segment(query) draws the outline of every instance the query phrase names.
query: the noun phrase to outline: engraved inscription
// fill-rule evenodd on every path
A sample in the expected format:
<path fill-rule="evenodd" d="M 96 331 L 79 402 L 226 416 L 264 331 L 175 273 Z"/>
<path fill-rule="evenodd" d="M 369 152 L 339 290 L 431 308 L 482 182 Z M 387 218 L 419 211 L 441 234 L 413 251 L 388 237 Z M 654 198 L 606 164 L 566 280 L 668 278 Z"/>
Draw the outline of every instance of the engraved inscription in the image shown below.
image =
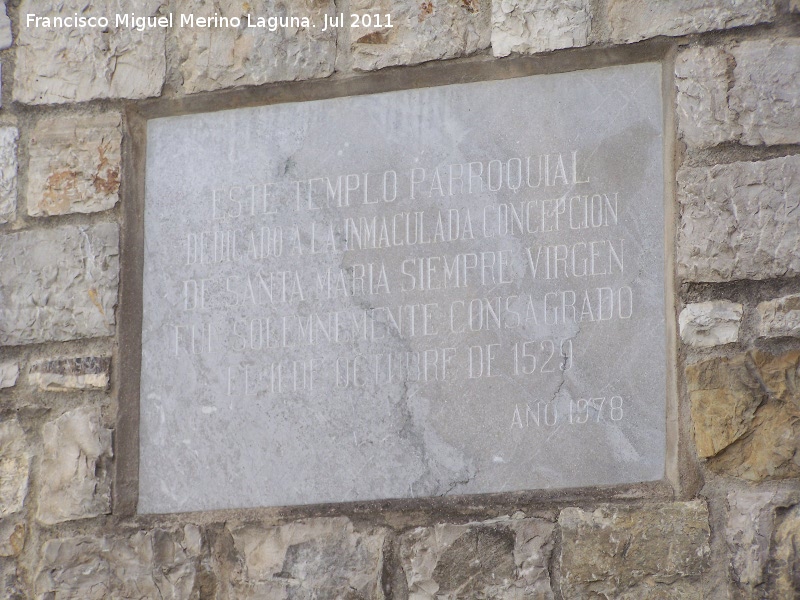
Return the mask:
<path fill-rule="evenodd" d="M 654 480 L 663 476 L 665 393 L 663 149 L 659 65 L 646 64 L 588 72 L 487 82 L 152 120 L 148 127 L 142 384 L 140 511 L 149 512 L 492 492 Z M 618 89 L 591 102 L 573 90 Z"/>

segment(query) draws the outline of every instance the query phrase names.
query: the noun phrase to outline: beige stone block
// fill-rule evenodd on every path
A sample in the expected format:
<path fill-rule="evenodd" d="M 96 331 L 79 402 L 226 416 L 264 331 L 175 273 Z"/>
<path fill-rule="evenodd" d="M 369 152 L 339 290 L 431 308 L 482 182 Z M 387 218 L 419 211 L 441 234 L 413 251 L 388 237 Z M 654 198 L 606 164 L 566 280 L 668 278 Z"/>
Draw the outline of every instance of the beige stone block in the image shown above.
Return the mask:
<path fill-rule="evenodd" d="M 50 524 L 107 514 L 110 510 L 110 489 L 111 479 L 108 470 L 108 463 L 112 455 L 111 440 L 112 432 L 101 425 L 100 410 L 94 407 L 83 407 L 65 413 L 56 419 L 45 424 L 42 432 L 44 443 L 40 472 L 41 476 L 41 486 L 38 503 L 37 518 L 41 523 Z"/>
<path fill-rule="evenodd" d="M 48 540 L 42 545 L 41 558 L 33 575 L 36 597 L 70 600 L 149 599 L 191 600 L 198 597 L 192 593 L 197 575 L 197 557 L 186 550 L 182 534 L 157 529 L 152 531 L 134 531 L 120 532 L 115 536 L 79 536 Z"/>
<path fill-rule="evenodd" d="M 382 554 L 385 532 L 379 528 L 357 533 L 347 517 L 310 519 L 276 527 L 248 524 L 228 527 L 233 539 L 237 560 L 229 585 L 229 596 L 242 600 L 255 600 L 263 598 L 286 600 L 293 598 L 336 597 L 344 590 L 350 590 L 354 598 L 383 598 L 380 582 L 383 560 Z"/>
<path fill-rule="evenodd" d="M 794 477 L 800 475 L 800 357 L 800 350 L 776 356 L 759 350 L 726 358 L 714 358 L 686 367 L 686 378 L 690 397 L 695 440 L 699 457 L 707 459 L 707 466 L 715 472 L 753 481 Z"/>
<path fill-rule="evenodd" d="M 688 304 L 681 312 L 679 316 L 680 335 L 684 343 L 694 347 L 705 348 L 737 342 L 744 307 L 740 304 L 727 301 L 710 301 L 706 302 Z"/>
<path fill-rule="evenodd" d="M 482 523 L 472 523 L 464 525 L 441 524 L 433 527 L 421 527 L 405 533 L 399 540 L 399 555 L 410 598 L 421 600 L 455 600 L 463 598 L 490 598 L 498 600 L 515 600 L 519 598 L 534 598 L 544 600 L 553 598 L 548 568 L 554 544 L 554 522 L 543 519 L 506 519 Z"/>
<path fill-rule="evenodd" d="M 491 4 L 489 0 L 428 0 L 420 2 L 416 0 L 350 0 L 350 11 L 355 14 L 392 14 L 393 28 L 374 27 L 350 29 L 353 68 L 363 71 L 370 71 L 398 65 L 412 65 L 430 61 L 468 56 L 486 48 L 490 45 L 491 31 Z"/>
<path fill-rule="evenodd" d="M 503 57 L 513 53 L 532 54 L 566 48 L 587 46 L 592 22 L 591 6 L 589 0 L 500 0 L 492 3 L 492 24 L 491 43 L 494 56 Z"/>
<path fill-rule="evenodd" d="M 559 522 L 561 529 L 561 593 L 564 598 L 612 598 L 630 600 L 645 598 L 672 599 L 702 597 L 699 579 L 708 566 L 710 553 L 708 512 L 705 502 L 697 500 L 689 502 L 660 503 L 634 507 L 601 505 L 594 510 L 567 508 L 561 511 Z"/>
<path fill-rule="evenodd" d="M 0 306 L 0 344 L 15 345 L 113 335 L 115 322 L 114 310 L 117 302 L 119 275 L 119 227 L 111 222 L 88 226 L 66 226 L 43 230 L 27 230 L 0 236 L 0 297 L 4 298 Z"/>
<path fill-rule="evenodd" d="M 49 0 L 22 0 L 18 10 L 19 15 L 35 14 L 44 17 L 83 15 L 109 17 L 109 28 L 57 27 L 40 22 L 39 26 L 20 27 L 16 44 L 17 48 L 13 93 L 14 100 L 29 104 L 61 104 L 107 98 L 138 99 L 160 95 L 166 72 L 165 28 L 152 27 L 139 31 L 132 27 L 115 26 L 115 15 L 134 13 L 139 16 L 154 16 L 166 12 L 168 3 L 164 0 L 65 0 L 55 5 Z"/>
<path fill-rule="evenodd" d="M 17 202 L 17 177 L 18 165 L 17 152 L 18 130 L 14 127 L 0 127 L 0 224 L 12 221 L 15 217 Z"/>
<path fill-rule="evenodd" d="M 758 335 L 763 338 L 784 337 L 800 337 L 800 294 L 795 294 L 759 303 L 757 307 L 758 319 Z"/>
<path fill-rule="evenodd" d="M 717 282 L 750 279 L 760 280 L 800 274 L 800 230 L 797 226 L 797 215 L 800 208 L 800 156 L 796 155 L 755 162 L 741 162 L 703 167 L 683 167 L 677 174 L 680 219 L 677 243 L 678 274 L 684 281 Z"/>
<path fill-rule="evenodd" d="M 5 517 L 22 510 L 28 489 L 30 460 L 31 456 L 25 434 L 16 419 L 10 419 L 0 423 L 0 517 Z"/>
<path fill-rule="evenodd" d="M 776 14 L 775 2 L 771 0 L 667 0 L 643 2 L 639 0 L 608 0 L 607 17 L 611 33 L 611 41 L 618 43 L 630 43 L 658 36 L 678 36 L 715 30 L 722 30 L 772 21 Z"/>
<path fill-rule="evenodd" d="M 102 390 L 108 387 L 110 375 L 111 357 L 105 356 L 90 356 L 88 357 L 75 357 L 51 359 L 36 362 L 31 366 L 28 377 L 29 383 L 36 386 L 43 391 L 54 391 L 89 390 L 93 389 Z"/>
<path fill-rule="evenodd" d="M 98 116 L 72 118 L 68 117 L 45 118 L 39 121 L 30 141 L 27 193 L 28 213 L 32 216 L 44 216 L 105 211 L 114 207 L 119 199 L 121 160 L 122 126 L 121 115 L 117 113 L 106 113 Z"/>
<path fill-rule="evenodd" d="M 730 50 L 736 65 L 733 73 L 734 83 L 730 91 L 729 105 L 738 115 L 738 122 L 742 129 L 741 143 L 752 145 L 800 144 L 800 44 L 800 38 L 778 39 L 771 38 L 744 42 Z"/>
<path fill-rule="evenodd" d="M 184 92 L 189 93 L 283 81 L 303 80 L 330 76 L 333 72 L 336 53 L 336 30 L 329 28 L 323 32 L 325 16 L 332 17 L 336 9 L 334 0 L 253 0 L 246 2 L 235 0 L 190 0 L 181 5 L 181 13 L 202 17 L 240 18 L 246 24 L 247 14 L 257 23 L 257 17 L 284 19 L 274 31 L 253 27 L 176 27 L 173 32 L 176 38 Z"/>

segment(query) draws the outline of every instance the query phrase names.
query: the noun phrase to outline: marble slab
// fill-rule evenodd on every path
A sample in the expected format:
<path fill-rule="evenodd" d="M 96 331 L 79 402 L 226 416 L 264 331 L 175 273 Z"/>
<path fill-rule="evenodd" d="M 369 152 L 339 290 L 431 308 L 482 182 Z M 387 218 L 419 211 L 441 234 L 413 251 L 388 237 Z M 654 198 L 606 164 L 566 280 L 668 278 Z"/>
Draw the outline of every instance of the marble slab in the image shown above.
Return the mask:
<path fill-rule="evenodd" d="M 663 479 L 665 462 L 666 367 L 663 113 L 660 64 L 646 64 L 150 119 L 147 126 L 139 512 L 152 513 L 458 495 L 643 482 Z"/>

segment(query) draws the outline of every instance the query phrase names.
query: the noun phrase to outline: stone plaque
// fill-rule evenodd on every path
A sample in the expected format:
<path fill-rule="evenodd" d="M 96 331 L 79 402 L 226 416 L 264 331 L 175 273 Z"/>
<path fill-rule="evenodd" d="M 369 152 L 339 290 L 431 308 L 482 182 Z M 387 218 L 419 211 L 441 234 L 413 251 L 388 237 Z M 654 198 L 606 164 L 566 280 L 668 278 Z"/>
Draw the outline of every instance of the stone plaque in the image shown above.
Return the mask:
<path fill-rule="evenodd" d="M 454 495 L 644 482 L 664 477 L 666 380 L 663 136 L 660 64 L 650 63 L 563 74 L 526 77 L 149 120 L 147 138 L 140 441 L 140 512 L 148 513 Z"/>

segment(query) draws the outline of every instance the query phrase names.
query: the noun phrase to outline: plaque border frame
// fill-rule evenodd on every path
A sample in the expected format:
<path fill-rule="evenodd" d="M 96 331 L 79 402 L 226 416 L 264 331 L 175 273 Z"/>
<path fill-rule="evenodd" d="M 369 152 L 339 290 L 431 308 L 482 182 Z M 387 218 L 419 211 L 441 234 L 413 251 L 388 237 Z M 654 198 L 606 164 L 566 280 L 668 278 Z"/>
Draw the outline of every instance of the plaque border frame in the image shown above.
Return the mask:
<path fill-rule="evenodd" d="M 147 121 L 156 118 L 293 102 L 299 102 L 455 84 L 560 73 L 649 62 L 660 63 L 662 71 L 664 206 L 664 268 L 666 363 L 666 439 L 664 476 L 660 481 L 574 488 L 544 489 L 468 495 L 377 500 L 291 506 L 231 509 L 169 514 L 177 523 L 190 514 L 193 520 L 211 521 L 238 516 L 278 521 L 317 516 L 357 515 L 424 522 L 427 514 L 440 518 L 488 517 L 529 507 L 540 510 L 580 502 L 627 501 L 636 499 L 669 500 L 690 498 L 701 485 L 698 466 L 693 456 L 688 397 L 683 384 L 679 384 L 678 368 L 685 362 L 678 348 L 675 247 L 678 219 L 675 177 L 680 148 L 674 114 L 676 92 L 674 69 L 677 42 L 657 40 L 616 48 L 590 48 L 570 49 L 542 56 L 497 59 L 489 55 L 409 66 L 393 67 L 365 74 L 336 74 L 325 79 L 285 82 L 127 103 L 123 111 L 128 133 L 123 140 L 120 249 L 120 290 L 117 310 L 118 336 L 112 382 L 119 402 L 114 438 L 115 468 L 112 490 L 112 519 L 162 517 L 137 514 L 139 482 L 139 427 L 144 249 L 144 212 Z"/>

